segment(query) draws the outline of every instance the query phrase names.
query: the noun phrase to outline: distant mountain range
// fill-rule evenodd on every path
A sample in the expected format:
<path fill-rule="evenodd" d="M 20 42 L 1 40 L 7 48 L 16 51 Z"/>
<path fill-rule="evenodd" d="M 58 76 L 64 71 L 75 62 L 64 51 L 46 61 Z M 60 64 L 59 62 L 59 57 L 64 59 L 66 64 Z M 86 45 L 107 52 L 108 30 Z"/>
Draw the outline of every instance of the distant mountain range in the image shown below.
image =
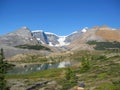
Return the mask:
<path fill-rule="evenodd" d="M 98 27 L 88 28 L 86 27 L 81 30 L 77 31 L 74 32 L 66 36 L 59 36 L 53 33 L 47 32 L 45 32 L 41 30 L 32 31 L 32 33 L 33 37 L 37 39 L 40 42 L 38 43 L 45 44 L 46 44 L 50 46 L 59 47 L 65 46 L 70 48 L 73 49 L 88 49 L 89 46 L 86 43 L 86 42 L 94 40 L 95 41 L 101 42 L 102 41 L 106 42 L 107 41 L 116 41 L 120 42 L 120 30 L 118 29 L 112 28 L 105 26 L 101 26 L 103 27 Z"/>
<path fill-rule="evenodd" d="M 27 44 L 30 45 L 36 45 L 38 44 L 46 46 L 50 48 L 59 48 L 59 51 L 61 47 L 65 49 L 74 50 L 83 50 L 81 49 L 93 50 L 93 49 L 90 45 L 86 44 L 86 42 L 91 41 L 97 41 L 99 42 L 104 41 L 104 42 L 108 41 L 113 42 L 111 41 L 116 41 L 120 42 L 120 31 L 119 29 L 115 29 L 105 26 L 101 26 L 103 27 L 98 27 L 88 28 L 86 27 L 81 30 L 77 31 L 74 32 L 66 36 L 59 36 L 53 33 L 49 32 L 45 32 L 42 30 L 36 30 L 30 31 L 28 27 L 23 27 L 15 31 L 2 36 L 0 36 L 0 48 L 4 48 L 7 50 L 5 51 L 16 50 L 18 53 L 19 51 L 19 50 L 14 47 L 14 46 Z M 20 54 L 22 51 L 20 50 Z"/>

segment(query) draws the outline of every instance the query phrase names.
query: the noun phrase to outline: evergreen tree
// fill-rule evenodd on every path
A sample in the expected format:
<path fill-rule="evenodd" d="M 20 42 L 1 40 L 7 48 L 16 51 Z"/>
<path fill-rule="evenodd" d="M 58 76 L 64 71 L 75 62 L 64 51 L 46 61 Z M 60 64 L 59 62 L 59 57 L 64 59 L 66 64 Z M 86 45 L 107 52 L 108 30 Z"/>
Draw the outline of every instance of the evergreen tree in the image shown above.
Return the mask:
<path fill-rule="evenodd" d="M 90 63 L 91 57 L 87 56 L 86 57 L 82 57 L 81 66 L 80 72 L 84 73 L 85 72 L 89 70 L 90 68 Z"/>
<path fill-rule="evenodd" d="M 8 63 L 4 63 L 6 62 L 2 60 L 4 60 L 4 56 L 3 49 L 1 49 L 0 52 L 0 90 L 8 90 L 6 84 L 5 78 L 6 68 L 6 64 Z"/>
<path fill-rule="evenodd" d="M 69 67 L 66 72 L 66 77 L 65 75 L 66 80 L 70 80 L 71 78 L 72 71 Z"/>
<path fill-rule="evenodd" d="M 72 87 L 76 85 L 77 83 L 77 77 L 75 73 L 76 72 L 74 72 L 69 68 L 68 68 L 65 75 L 65 79 L 63 87 L 61 90 L 67 90 Z"/>

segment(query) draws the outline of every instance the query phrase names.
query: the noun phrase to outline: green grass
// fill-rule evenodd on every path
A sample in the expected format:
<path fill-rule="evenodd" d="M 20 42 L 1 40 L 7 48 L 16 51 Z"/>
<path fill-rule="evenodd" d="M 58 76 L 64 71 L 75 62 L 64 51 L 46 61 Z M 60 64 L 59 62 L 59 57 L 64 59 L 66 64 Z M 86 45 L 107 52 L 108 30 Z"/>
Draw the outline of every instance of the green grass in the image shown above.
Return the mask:
<path fill-rule="evenodd" d="M 120 86 L 114 85 L 110 83 L 106 82 L 105 82 L 101 84 L 94 90 L 120 90 Z"/>
<path fill-rule="evenodd" d="M 34 72 L 29 74 L 7 74 L 6 77 L 8 79 L 13 79 L 11 78 L 15 79 L 13 78 L 17 79 L 20 78 L 21 79 L 25 79 L 29 78 L 27 79 L 41 78 L 60 78 L 62 74 L 63 71 L 64 73 L 65 68 L 58 68 L 60 69 L 57 68 L 55 69 L 43 70 L 38 72 Z"/>

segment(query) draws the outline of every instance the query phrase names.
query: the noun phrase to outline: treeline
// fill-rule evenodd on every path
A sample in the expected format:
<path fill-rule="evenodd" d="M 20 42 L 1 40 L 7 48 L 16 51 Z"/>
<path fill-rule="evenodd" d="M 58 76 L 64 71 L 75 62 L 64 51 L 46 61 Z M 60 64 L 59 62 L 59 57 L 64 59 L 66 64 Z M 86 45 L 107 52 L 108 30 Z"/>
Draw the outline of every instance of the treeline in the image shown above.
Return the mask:
<path fill-rule="evenodd" d="M 120 50 L 120 42 L 115 41 L 113 42 L 102 42 L 92 41 L 88 41 L 87 44 L 91 45 L 95 45 L 94 49 L 97 50 L 105 50 L 116 49 Z"/>
<path fill-rule="evenodd" d="M 27 49 L 40 50 L 46 50 L 51 51 L 49 48 L 41 45 L 31 45 L 26 44 L 22 45 L 14 46 L 17 48 Z"/>

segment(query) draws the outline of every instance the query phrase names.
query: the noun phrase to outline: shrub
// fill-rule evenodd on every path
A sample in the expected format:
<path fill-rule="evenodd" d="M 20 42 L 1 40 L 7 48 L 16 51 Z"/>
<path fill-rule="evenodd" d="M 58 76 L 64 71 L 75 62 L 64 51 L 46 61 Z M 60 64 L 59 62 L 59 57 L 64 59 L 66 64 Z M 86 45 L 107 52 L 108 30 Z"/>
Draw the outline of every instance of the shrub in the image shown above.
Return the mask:
<path fill-rule="evenodd" d="M 92 59 L 89 57 L 82 57 L 81 65 L 80 72 L 83 73 L 89 70 L 90 68 L 90 61 L 88 61 Z"/>
<path fill-rule="evenodd" d="M 65 78 L 64 82 L 62 86 L 63 86 L 61 90 L 67 90 L 77 84 L 77 78 L 75 73 L 69 68 L 68 68 L 65 74 Z"/>

